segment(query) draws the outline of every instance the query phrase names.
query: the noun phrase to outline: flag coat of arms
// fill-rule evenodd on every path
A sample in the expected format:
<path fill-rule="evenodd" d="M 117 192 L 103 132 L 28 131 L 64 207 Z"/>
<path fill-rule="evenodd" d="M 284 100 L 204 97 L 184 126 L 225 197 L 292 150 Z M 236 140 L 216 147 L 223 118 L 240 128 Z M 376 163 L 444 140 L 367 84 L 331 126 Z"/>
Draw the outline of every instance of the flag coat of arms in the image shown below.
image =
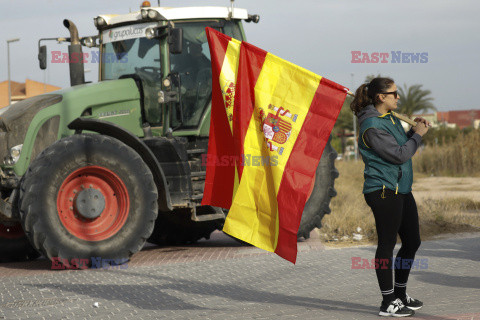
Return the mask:
<path fill-rule="evenodd" d="M 315 172 L 332 129 L 345 99 L 348 89 L 342 86 L 245 42 L 240 42 L 213 29 L 207 28 L 212 64 L 212 105 L 208 153 L 206 157 L 207 174 L 202 205 L 211 205 L 229 209 L 223 231 L 239 239 L 261 248 L 275 253 L 295 264 L 297 252 L 297 235 L 302 213 L 314 180 Z"/>

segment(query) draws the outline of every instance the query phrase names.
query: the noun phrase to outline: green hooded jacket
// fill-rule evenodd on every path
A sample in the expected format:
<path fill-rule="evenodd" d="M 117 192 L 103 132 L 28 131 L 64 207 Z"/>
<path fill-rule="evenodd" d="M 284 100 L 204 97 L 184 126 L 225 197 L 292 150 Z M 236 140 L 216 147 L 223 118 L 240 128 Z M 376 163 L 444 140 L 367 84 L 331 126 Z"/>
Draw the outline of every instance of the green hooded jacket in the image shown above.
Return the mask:
<path fill-rule="evenodd" d="M 382 115 L 371 105 L 364 108 L 358 115 L 360 124 L 359 141 L 359 147 L 365 166 L 364 176 L 365 178 L 363 193 L 368 193 L 383 189 L 389 189 L 399 193 L 406 194 L 412 191 L 413 176 L 412 163 L 411 158 L 415 153 L 421 142 L 421 136 L 411 131 L 406 134 L 399 120 L 390 112 Z"/>

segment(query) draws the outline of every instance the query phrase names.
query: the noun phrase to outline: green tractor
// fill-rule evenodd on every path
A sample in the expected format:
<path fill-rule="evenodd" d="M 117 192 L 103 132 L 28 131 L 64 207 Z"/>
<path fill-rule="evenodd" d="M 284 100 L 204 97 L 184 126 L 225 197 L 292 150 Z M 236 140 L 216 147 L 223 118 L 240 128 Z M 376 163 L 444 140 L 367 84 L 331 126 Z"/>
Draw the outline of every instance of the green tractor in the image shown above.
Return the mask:
<path fill-rule="evenodd" d="M 126 261 L 143 247 L 146 241 L 159 245 L 192 243 L 222 228 L 227 212 L 219 208 L 201 205 L 206 171 L 201 155 L 207 153 L 211 104 L 211 66 L 205 27 L 211 27 L 239 40 L 246 40 L 241 21 L 258 22 L 259 15 L 249 15 L 245 9 L 222 7 L 202 7 L 174 8 L 152 7 L 144 3 L 139 11 L 121 15 L 101 15 L 93 19 L 99 35 L 79 38 L 77 29 L 71 21 L 63 20 L 70 33 L 70 38 L 49 38 L 69 42 L 68 53 L 52 56 L 52 60 L 65 58 L 69 61 L 71 87 L 18 102 L 1 115 L 0 122 L 0 214 L 0 261 L 35 259 L 42 253 L 46 258 L 67 261 L 96 257 Z M 338 174 L 334 167 L 335 152 L 328 143 L 317 170 L 315 183 L 303 215 L 298 237 L 308 238 L 311 230 L 320 226 L 323 215 L 329 212 L 330 199 L 335 195 L 333 183 Z M 99 62 L 99 82 L 89 84 L 84 81 L 84 60 Z M 46 46 L 40 40 L 39 45 L 40 68 L 46 69 Z M 82 46 L 99 48 L 90 54 L 82 52 Z"/>

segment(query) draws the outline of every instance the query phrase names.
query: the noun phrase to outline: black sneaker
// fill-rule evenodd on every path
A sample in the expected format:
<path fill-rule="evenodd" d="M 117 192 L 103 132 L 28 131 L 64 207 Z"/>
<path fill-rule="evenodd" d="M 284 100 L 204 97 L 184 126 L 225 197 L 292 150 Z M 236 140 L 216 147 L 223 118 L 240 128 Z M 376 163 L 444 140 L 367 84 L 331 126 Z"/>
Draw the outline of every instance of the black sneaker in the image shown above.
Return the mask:
<path fill-rule="evenodd" d="M 408 308 L 412 310 L 417 310 L 421 308 L 422 308 L 423 304 L 420 300 L 414 299 L 408 296 L 408 293 L 404 299 L 401 299 L 403 304 Z"/>
<path fill-rule="evenodd" d="M 392 301 L 387 305 L 381 305 L 379 314 L 380 316 L 395 317 L 405 317 L 412 316 L 416 313 L 413 310 L 406 308 L 400 299 L 397 299 Z"/>

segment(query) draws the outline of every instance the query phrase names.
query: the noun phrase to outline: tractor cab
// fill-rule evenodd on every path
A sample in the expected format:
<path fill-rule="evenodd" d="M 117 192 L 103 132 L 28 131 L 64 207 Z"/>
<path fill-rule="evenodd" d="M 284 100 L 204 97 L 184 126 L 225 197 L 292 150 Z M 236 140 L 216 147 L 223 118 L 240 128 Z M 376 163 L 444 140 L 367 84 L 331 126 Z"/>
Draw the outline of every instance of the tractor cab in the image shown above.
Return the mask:
<path fill-rule="evenodd" d="M 241 20 L 258 22 L 258 15 L 248 15 L 246 9 L 221 7 L 196 7 L 174 8 L 152 7 L 146 0 L 139 11 L 121 15 L 100 15 L 93 19 L 99 32 L 98 36 L 81 38 L 79 42 L 91 47 L 98 47 L 99 51 L 95 53 L 99 62 L 99 81 L 132 78 L 136 80 L 143 99 L 143 122 L 152 127 L 153 131 L 163 135 L 170 131 L 183 135 L 185 130 L 191 134 L 207 135 L 211 98 L 211 72 L 210 55 L 205 28 L 210 27 L 239 40 L 245 39 Z"/>
<path fill-rule="evenodd" d="M 101 43 L 100 50 L 100 80 L 112 80 L 131 76 L 141 80 L 145 96 L 145 114 L 147 122 L 154 127 L 161 127 L 165 121 L 169 121 L 171 127 L 175 130 L 197 128 L 210 103 L 211 95 L 211 68 L 210 57 L 205 28 L 211 27 L 238 39 L 244 39 L 240 21 L 220 19 L 207 18 L 203 19 L 146 23 L 138 23 L 105 29 L 101 29 L 100 34 Z M 162 111 L 158 103 L 158 91 L 174 92 L 173 108 Z M 168 114 L 169 118 L 164 120 L 162 116 Z M 156 12 L 164 10 L 149 9 Z M 176 11 L 187 11 L 183 8 Z"/>

